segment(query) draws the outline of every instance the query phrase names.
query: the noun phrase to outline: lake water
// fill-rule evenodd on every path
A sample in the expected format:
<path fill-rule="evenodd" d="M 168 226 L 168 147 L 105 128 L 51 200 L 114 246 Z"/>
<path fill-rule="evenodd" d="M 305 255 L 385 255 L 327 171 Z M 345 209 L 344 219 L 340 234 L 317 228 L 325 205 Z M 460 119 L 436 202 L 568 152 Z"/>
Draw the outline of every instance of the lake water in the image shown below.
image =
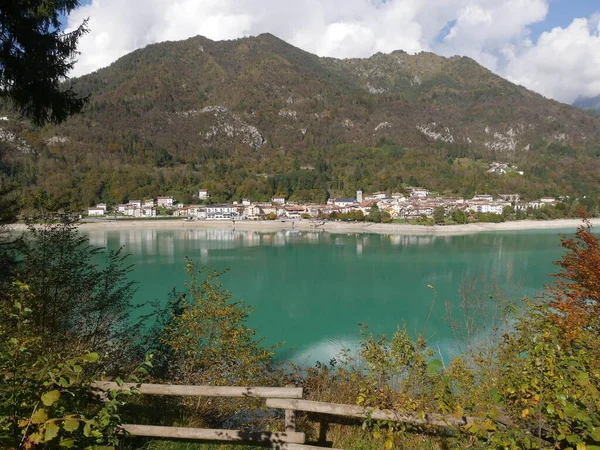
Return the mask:
<path fill-rule="evenodd" d="M 243 300 L 255 309 L 248 322 L 268 344 L 283 343 L 277 357 L 305 364 L 328 360 L 337 354 L 341 347 L 351 348 L 357 344 L 360 323 L 368 324 L 371 332 L 392 334 L 400 324 L 414 334 L 422 333 L 435 295 L 435 301 L 426 332 L 430 344 L 451 355 L 456 347 L 455 337 L 445 318 L 446 301 L 456 304 L 460 301 L 458 291 L 462 281 L 478 277 L 489 280 L 493 275 L 502 286 L 512 276 L 517 282 L 519 297 L 540 291 L 557 268 L 551 263 L 562 256 L 557 230 L 545 231 L 494 232 L 458 236 L 409 236 L 358 234 L 331 234 L 323 232 L 285 232 L 267 233 L 211 229 L 92 231 L 87 233 L 92 245 L 116 249 L 123 246 L 135 268 L 130 277 L 139 283 L 136 300 L 158 300 L 164 303 L 173 287 L 182 287 L 186 277 L 184 268 L 186 256 L 219 269 L 231 269 L 221 279 L 236 300 Z"/>

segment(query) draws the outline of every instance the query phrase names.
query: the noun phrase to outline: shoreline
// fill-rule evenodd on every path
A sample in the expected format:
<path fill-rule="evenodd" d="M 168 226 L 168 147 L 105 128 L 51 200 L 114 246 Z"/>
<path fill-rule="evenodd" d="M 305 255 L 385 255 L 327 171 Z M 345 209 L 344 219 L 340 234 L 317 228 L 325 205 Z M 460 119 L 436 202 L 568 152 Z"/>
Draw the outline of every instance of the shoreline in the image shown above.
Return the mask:
<path fill-rule="evenodd" d="M 482 232 L 542 230 L 565 229 L 572 228 L 574 232 L 582 223 L 581 219 L 561 219 L 546 221 L 527 220 L 496 223 L 478 223 L 462 225 L 427 226 L 403 224 L 390 224 L 359 222 L 327 222 L 306 220 L 244 221 L 190 221 L 168 219 L 136 220 L 104 219 L 100 221 L 88 222 L 82 221 L 78 228 L 83 231 L 140 230 L 149 230 L 156 229 L 165 230 L 198 229 L 226 229 L 240 231 L 271 232 L 296 230 L 301 231 L 326 232 L 335 234 L 344 233 L 363 233 L 397 235 L 435 235 L 444 236 L 474 234 Z M 25 224 L 15 224 L 10 227 L 16 231 L 22 231 L 26 229 Z M 595 228 L 600 228 L 600 218 L 594 218 L 589 220 Z"/>

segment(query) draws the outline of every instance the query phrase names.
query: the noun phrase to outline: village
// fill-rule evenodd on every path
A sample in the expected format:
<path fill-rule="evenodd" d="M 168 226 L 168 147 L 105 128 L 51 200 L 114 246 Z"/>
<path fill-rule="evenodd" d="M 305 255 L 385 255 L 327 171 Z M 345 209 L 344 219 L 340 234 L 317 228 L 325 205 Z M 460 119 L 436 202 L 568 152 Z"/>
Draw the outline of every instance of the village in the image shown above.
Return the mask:
<path fill-rule="evenodd" d="M 119 204 L 112 208 L 103 202 L 87 209 L 87 217 L 136 218 L 156 218 L 164 216 L 173 216 L 188 220 L 264 220 L 287 219 L 291 220 L 312 219 L 334 219 L 342 215 L 353 215 L 359 220 L 369 215 L 375 209 L 389 221 L 398 220 L 430 219 L 438 216 L 449 217 L 459 212 L 465 219 L 469 216 L 480 214 L 490 214 L 501 215 L 506 212 L 505 208 L 510 207 L 514 211 L 534 210 L 547 206 L 555 206 L 559 201 L 553 197 L 543 197 L 535 201 L 523 202 L 519 194 L 501 194 L 496 197 L 486 194 L 475 195 L 472 199 L 433 196 L 426 188 L 408 187 L 407 194 L 397 193 L 376 192 L 366 195 L 359 190 L 354 198 L 331 198 L 324 204 L 302 204 L 290 201 L 283 196 L 274 196 L 270 202 L 254 202 L 248 199 L 226 204 L 210 204 L 210 195 L 206 189 L 200 189 L 198 197 L 202 204 L 186 205 L 178 202 L 171 196 L 160 196 L 155 199 L 131 200 L 126 204 Z"/>

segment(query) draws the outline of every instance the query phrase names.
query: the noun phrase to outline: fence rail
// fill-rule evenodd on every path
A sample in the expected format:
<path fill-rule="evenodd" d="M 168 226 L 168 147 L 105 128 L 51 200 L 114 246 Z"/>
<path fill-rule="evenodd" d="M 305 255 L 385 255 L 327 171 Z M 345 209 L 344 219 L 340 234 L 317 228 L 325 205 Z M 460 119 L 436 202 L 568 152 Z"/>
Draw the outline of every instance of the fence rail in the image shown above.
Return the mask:
<path fill-rule="evenodd" d="M 357 418 L 402 422 L 415 425 L 430 425 L 446 427 L 458 427 L 480 419 L 437 414 L 421 414 L 409 411 L 385 411 L 359 406 L 303 400 L 303 389 L 295 387 L 229 387 L 151 384 L 138 385 L 131 383 L 120 384 L 104 381 L 98 381 L 92 385 L 100 391 L 123 390 L 135 388 L 142 394 L 149 395 L 182 396 L 229 397 L 246 398 L 265 398 L 267 407 L 285 409 L 285 431 L 280 432 L 228 430 L 129 424 L 121 425 L 122 430 L 132 436 L 215 441 L 222 441 L 268 445 L 275 450 L 316 450 L 324 448 L 305 444 L 305 433 L 296 432 L 296 411 L 300 411 Z"/>
<path fill-rule="evenodd" d="M 385 411 L 353 405 L 340 404 L 303 400 L 275 399 L 267 399 L 266 403 L 268 407 L 274 408 L 342 416 L 357 418 L 371 418 L 375 420 L 380 420 L 401 422 L 416 425 L 431 425 L 447 427 L 450 426 L 461 426 L 476 420 L 470 417 L 457 417 L 449 415 L 432 414 L 430 413 L 425 414 L 403 411 Z"/>
<path fill-rule="evenodd" d="M 177 385 L 157 384 L 141 384 L 137 389 L 141 394 L 148 395 L 183 396 L 229 397 L 273 398 L 292 399 L 301 399 L 303 395 L 303 389 L 294 387 L 232 387 L 210 386 Z M 125 383 L 121 385 L 114 382 L 97 381 L 92 386 L 103 391 L 112 390 L 129 390 L 139 385 L 132 383 Z"/>

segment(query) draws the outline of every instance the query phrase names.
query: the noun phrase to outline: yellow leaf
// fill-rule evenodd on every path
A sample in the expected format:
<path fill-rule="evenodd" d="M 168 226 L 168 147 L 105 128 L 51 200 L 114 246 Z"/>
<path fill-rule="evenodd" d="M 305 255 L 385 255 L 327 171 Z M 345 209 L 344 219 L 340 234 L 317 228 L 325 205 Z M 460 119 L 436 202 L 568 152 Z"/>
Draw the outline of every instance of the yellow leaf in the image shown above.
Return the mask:
<path fill-rule="evenodd" d="M 391 450 L 393 446 L 393 441 L 391 439 L 387 439 L 385 443 L 385 449 L 387 450 Z"/>
<path fill-rule="evenodd" d="M 34 424 L 40 424 L 45 422 L 48 420 L 48 416 L 45 410 L 46 409 L 40 408 L 32 415 L 31 422 Z"/>
<path fill-rule="evenodd" d="M 57 390 L 53 390 L 43 394 L 41 398 L 42 401 L 45 406 L 52 406 L 55 402 L 59 400 L 61 393 Z"/>
<path fill-rule="evenodd" d="M 47 443 L 48 442 L 52 440 L 58 435 L 59 431 L 59 427 L 53 422 L 49 422 L 46 426 L 44 435 L 44 439 Z"/>
<path fill-rule="evenodd" d="M 521 416 L 523 418 L 527 417 L 529 414 L 529 408 L 528 410 L 527 408 L 522 411 Z"/>

